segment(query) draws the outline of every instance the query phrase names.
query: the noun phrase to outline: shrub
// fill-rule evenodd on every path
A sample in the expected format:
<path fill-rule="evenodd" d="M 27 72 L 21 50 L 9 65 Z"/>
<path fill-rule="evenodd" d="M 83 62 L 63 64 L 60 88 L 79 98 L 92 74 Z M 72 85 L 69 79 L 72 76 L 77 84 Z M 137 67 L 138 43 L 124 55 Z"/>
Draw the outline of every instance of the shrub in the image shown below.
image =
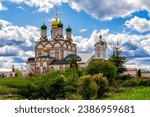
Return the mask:
<path fill-rule="evenodd" d="M 64 73 L 64 79 L 66 87 L 66 91 L 70 93 L 70 92 L 75 93 L 77 89 L 77 81 L 79 78 L 79 70 L 75 68 L 67 68 Z"/>
<path fill-rule="evenodd" d="M 108 77 L 107 78 L 110 84 L 111 85 L 114 80 L 116 76 L 116 68 L 114 64 L 109 61 L 93 61 L 91 62 L 90 62 L 86 70 L 87 74 L 94 75 L 94 74 L 103 73 L 104 77 Z"/>
<path fill-rule="evenodd" d="M 104 93 L 108 90 L 109 85 L 107 84 L 109 84 L 107 78 L 102 76 L 104 75 L 100 73 L 98 74 L 97 74 L 93 76 L 92 75 L 92 79 L 96 82 L 98 90 L 97 88 L 97 96 L 98 98 L 102 97 Z"/>
<path fill-rule="evenodd" d="M 121 75 L 117 77 L 117 79 L 124 80 L 129 80 L 134 77 L 130 76 L 132 75 L 126 74 L 128 75 Z"/>
<path fill-rule="evenodd" d="M 139 81 L 138 86 L 150 86 L 150 80 L 143 80 L 143 79 Z"/>
<path fill-rule="evenodd" d="M 79 93 L 82 95 L 83 99 L 93 99 L 91 98 L 95 96 L 97 91 L 97 87 L 96 83 L 92 81 L 92 79 L 90 75 L 85 76 L 81 77 L 78 81 Z"/>
<path fill-rule="evenodd" d="M 123 82 L 122 86 L 125 87 L 137 86 L 137 82 L 134 80 L 125 80 L 127 81 Z"/>
<path fill-rule="evenodd" d="M 100 74 L 92 75 L 94 76 L 88 75 L 84 76 L 79 79 L 78 81 L 79 93 L 82 95 L 83 99 L 87 99 L 98 98 L 102 97 L 104 93 L 108 90 L 109 84 L 108 86 L 108 81 L 106 77 L 103 77 L 103 74 L 99 73 Z"/>

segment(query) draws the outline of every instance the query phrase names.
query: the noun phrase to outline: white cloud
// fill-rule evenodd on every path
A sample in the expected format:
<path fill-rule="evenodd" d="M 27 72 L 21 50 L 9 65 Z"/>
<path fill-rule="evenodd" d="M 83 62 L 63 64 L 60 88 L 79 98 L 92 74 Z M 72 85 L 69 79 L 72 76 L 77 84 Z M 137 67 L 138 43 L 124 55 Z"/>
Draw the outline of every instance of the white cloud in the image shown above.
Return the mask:
<path fill-rule="evenodd" d="M 123 17 L 124 17 L 128 16 L 137 11 L 143 10 L 147 10 L 150 14 L 150 1 L 146 0 L 114 0 L 82 0 L 68 0 L 69 5 L 74 9 L 78 11 L 80 11 L 82 10 L 88 14 L 89 14 L 95 18 L 99 20 L 110 20 L 114 18 Z"/>
<path fill-rule="evenodd" d="M 0 27 L 5 27 L 11 24 L 10 22 L 4 20 L 0 20 Z"/>
<path fill-rule="evenodd" d="M 1 2 L 0 1 L 0 11 L 4 11 L 8 9 L 4 6 L 3 6 Z"/>
<path fill-rule="evenodd" d="M 29 6 L 33 6 L 39 9 L 37 10 L 40 12 L 47 12 L 45 13 L 49 12 L 50 9 L 54 7 L 54 5 L 61 5 L 59 4 L 64 3 L 68 0 L 56 0 L 58 1 L 54 0 L 12 0 L 9 2 L 22 3 L 23 3 Z"/>
<path fill-rule="evenodd" d="M 98 41 L 98 37 L 100 33 L 101 32 L 103 36 L 103 41 L 104 39 L 107 43 L 107 57 L 111 57 L 110 56 L 112 53 L 112 47 L 116 44 L 117 40 L 119 40 L 122 47 L 122 53 L 126 58 L 127 56 L 128 62 L 127 60 L 126 66 L 130 66 L 139 67 L 139 64 L 141 68 L 150 69 L 150 49 L 149 45 L 150 41 L 150 34 L 142 35 L 138 35 L 122 33 L 114 34 L 109 33 L 109 32 L 108 28 L 107 30 L 99 30 L 101 31 L 94 30 L 90 37 L 88 38 L 84 38 L 81 36 L 73 36 L 74 41 L 77 45 L 77 49 L 79 53 L 85 52 L 89 52 L 94 53 L 94 47 L 93 45 Z"/>
<path fill-rule="evenodd" d="M 125 24 L 127 27 L 135 30 L 142 33 L 145 32 L 150 31 L 150 20 L 148 20 L 144 18 L 140 18 L 136 16 L 135 17 L 125 22 Z"/>
<path fill-rule="evenodd" d="M 17 6 L 19 7 L 15 7 L 18 9 L 25 10 L 22 6 Z"/>
<path fill-rule="evenodd" d="M 79 32 L 82 32 L 80 33 L 85 32 L 88 30 L 86 29 L 80 29 Z"/>
<path fill-rule="evenodd" d="M 60 5 L 63 3 L 68 3 L 71 8 L 74 9 L 79 12 L 82 10 L 93 17 L 99 20 L 110 20 L 114 18 L 123 17 L 124 17 L 128 16 L 137 11 L 143 10 L 147 10 L 150 14 L 150 1 L 148 0 L 112 0 L 11 0 L 11 2 L 19 3 L 23 3 L 29 6 L 33 6 L 37 8 L 39 12 L 47 12 L 55 6 L 53 5 Z"/>
<path fill-rule="evenodd" d="M 24 64 L 28 57 L 30 57 L 34 56 L 34 45 L 35 41 L 39 40 L 40 34 L 38 28 L 33 26 L 28 26 L 22 27 L 16 26 L 7 21 L 3 20 L 0 20 L 0 43 L 1 41 L 0 46 L 0 67 L 2 66 L 6 67 L 6 65 L 14 65 L 12 64 L 19 65 Z M 4 58 L 6 59 L 3 59 Z M 4 63 L 6 64 L 3 64 Z"/>
<path fill-rule="evenodd" d="M 48 22 L 52 22 L 56 20 L 55 19 L 53 16 L 52 18 L 47 20 Z"/>

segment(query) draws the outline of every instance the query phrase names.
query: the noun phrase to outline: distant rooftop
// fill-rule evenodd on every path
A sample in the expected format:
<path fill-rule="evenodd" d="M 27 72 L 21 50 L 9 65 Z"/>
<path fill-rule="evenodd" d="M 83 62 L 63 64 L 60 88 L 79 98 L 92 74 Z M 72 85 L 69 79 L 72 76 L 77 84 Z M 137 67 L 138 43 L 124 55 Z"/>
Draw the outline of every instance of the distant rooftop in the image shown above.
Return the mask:
<path fill-rule="evenodd" d="M 0 68 L 0 72 L 12 72 L 12 69 L 4 68 Z"/>

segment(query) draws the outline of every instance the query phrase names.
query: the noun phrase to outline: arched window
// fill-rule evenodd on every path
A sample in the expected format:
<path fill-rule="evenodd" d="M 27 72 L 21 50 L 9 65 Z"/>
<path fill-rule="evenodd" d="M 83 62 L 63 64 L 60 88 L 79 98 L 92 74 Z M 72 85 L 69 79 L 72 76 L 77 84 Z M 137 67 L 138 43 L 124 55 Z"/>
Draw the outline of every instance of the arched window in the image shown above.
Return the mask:
<path fill-rule="evenodd" d="M 52 65 L 50 68 L 50 71 L 54 71 L 54 67 Z"/>
<path fill-rule="evenodd" d="M 55 52 L 55 58 L 58 59 L 59 59 L 59 51 L 57 49 Z"/>
<path fill-rule="evenodd" d="M 97 51 L 97 57 L 100 57 L 100 51 Z"/>
<path fill-rule="evenodd" d="M 36 73 L 41 73 L 41 71 L 39 67 L 38 67 L 36 71 L 38 72 Z"/>
<path fill-rule="evenodd" d="M 59 69 L 63 69 L 63 66 L 61 65 L 60 64 Z"/>
<path fill-rule="evenodd" d="M 47 72 L 46 67 L 43 67 L 43 73 L 46 73 Z"/>
<path fill-rule="evenodd" d="M 42 52 L 40 50 L 38 53 L 38 57 L 42 56 Z"/>

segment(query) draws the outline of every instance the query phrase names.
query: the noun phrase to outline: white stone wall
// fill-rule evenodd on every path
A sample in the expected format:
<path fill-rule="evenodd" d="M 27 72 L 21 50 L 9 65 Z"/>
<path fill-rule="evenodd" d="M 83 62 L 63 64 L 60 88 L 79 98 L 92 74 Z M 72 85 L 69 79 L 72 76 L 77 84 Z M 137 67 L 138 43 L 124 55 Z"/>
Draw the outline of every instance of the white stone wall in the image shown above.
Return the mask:
<path fill-rule="evenodd" d="M 0 77 L 14 77 L 15 76 L 15 72 L 0 72 Z"/>
<path fill-rule="evenodd" d="M 143 77 L 150 78 L 150 72 L 142 72 L 141 75 Z"/>
<path fill-rule="evenodd" d="M 133 76 L 137 76 L 137 70 L 132 70 L 130 71 L 125 71 L 124 74 L 128 74 Z"/>

